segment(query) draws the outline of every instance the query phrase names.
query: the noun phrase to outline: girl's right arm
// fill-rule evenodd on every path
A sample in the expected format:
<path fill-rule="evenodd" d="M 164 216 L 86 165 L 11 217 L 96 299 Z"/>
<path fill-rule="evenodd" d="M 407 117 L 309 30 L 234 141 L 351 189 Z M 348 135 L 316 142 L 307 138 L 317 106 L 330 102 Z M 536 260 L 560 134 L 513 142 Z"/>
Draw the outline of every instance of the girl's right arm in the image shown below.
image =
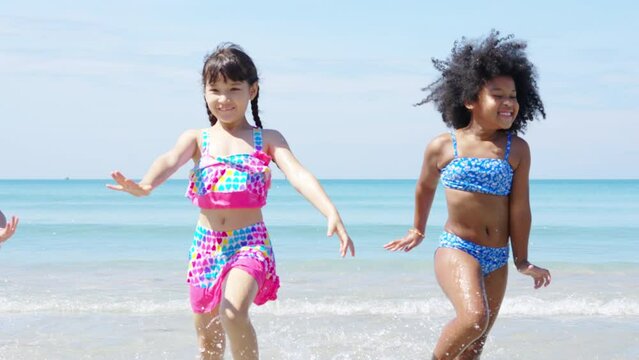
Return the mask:
<path fill-rule="evenodd" d="M 432 141 L 427 147 L 424 154 L 424 158 L 419 178 L 417 182 L 415 194 L 415 202 L 414 221 L 413 226 L 403 238 L 392 241 L 383 246 L 386 249 L 392 251 L 402 250 L 409 251 L 420 244 L 425 237 L 426 224 L 433 201 L 440 175 L 438 163 L 443 149 L 445 145 L 445 137 L 440 136 Z"/>
<path fill-rule="evenodd" d="M 151 191 L 165 181 L 182 166 L 191 159 L 193 158 L 197 148 L 197 139 L 199 135 L 199 130 L 188 130 L 181 135 L 173 149 L 157 158 L 153 163 L 143 178 L 139 183 L 125 177 L 121 172 L 117 171 L 112 172 L 111 175 L 117 185 L 108 184 L 107 188 L 118 191 L 127 192 L 135 196 L 145 196 L 149 195 Z"/>

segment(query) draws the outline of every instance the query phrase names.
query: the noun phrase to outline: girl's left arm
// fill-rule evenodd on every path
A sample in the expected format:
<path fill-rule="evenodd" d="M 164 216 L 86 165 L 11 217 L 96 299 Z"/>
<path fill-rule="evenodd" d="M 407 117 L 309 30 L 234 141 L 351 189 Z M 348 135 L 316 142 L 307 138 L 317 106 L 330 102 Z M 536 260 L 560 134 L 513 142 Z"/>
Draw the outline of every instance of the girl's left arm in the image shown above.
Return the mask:
<path fill-rule="evenodd" d="M 528 245 L 531 226 L 531 214 L 529 198 L 529 173 L 531 161 L 530 150 L 528 145 L 522 138 L 513 138 L 513 150 L 517 149 L 519 162 L 514 171 L 511 193 L 509 199 L 509 223 L 511 243 L 514 262 L 517 270 L 523 274 L 533 277 L 534 281 L 534 287 L 537 288 L 550 284 L 551 278 L 549 271 L 531 264 L 528 260 Z"/>
<path fill-rule="evenodd" d="M 343 258 L 350 250 L 351 256 L 355 255 L 354 245 L 345 228 L 341 218 L 337 210 L 314 175 L 307 170 L 302 165 L 293 154 L 284 137 L 278 131 L 272 130 L 264 130 L 264 136 L 269 154 L 278 167 L 284 174 L 291 185 L 327 218 L 328 222 L 327 236 L 331 236 L 336 233 L 340 241 L 340 253 Z"/>

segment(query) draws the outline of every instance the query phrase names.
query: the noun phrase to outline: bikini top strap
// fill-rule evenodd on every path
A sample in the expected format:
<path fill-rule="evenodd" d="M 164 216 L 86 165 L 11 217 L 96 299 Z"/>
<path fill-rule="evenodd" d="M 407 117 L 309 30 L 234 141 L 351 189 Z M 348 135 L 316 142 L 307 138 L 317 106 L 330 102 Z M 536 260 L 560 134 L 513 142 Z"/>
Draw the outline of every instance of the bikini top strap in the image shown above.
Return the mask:
<path fill-rule="evenodd" d="M 455 130 L 451 130 L 450 132 L 453 146 L 454 154 L 454 158 L 458 158 L 458 155 L 457 142 L 455 134 Z"/>
<path fill-rule="evenodd" d="M 256 151 L 262 151 L 263 147 L 263 141 L 262 130 L 259 128 L 254 128 L 253 133 L 254 147 Z"/>
<path fill-rule="evenodd" d="M 509 131 L 507 134 L 507 141 L 505 154 L 504 159 L 507 160 L 508 160 L 511 148 L 512 138 L 512 132 Z"/>
<path fill-rule="evenodd" d="M 201 154 L 202 157 L 209 157 L 211 156 L 209 152 L 210 139 L 210 135 L 208 130 L 203 130 L 202 133 Z"/>

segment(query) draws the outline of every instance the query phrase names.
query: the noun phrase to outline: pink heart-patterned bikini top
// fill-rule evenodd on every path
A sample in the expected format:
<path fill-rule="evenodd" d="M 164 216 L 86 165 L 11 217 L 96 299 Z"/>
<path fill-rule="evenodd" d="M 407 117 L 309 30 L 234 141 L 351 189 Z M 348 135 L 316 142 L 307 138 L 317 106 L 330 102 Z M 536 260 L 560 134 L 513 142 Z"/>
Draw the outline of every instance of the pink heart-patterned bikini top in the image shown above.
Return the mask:
<path fill-rule="evenodd" d="M 202 153 L 199 163 L 190 171 L 189 184 L 186 195 L 194 204 L 201 208 L 212 209 L 260 208 L 265 205 L 271 181 L 271 172 L 268 166 L 271 160 L 270 156 L 262 151 L 263 141 L 261 129 L 255 127 L 253 131 L 254 153 L 236 154 L 225 156 L 212 156 L 209 152 L 210 139 L 208 131 L 202 131 Z"/>

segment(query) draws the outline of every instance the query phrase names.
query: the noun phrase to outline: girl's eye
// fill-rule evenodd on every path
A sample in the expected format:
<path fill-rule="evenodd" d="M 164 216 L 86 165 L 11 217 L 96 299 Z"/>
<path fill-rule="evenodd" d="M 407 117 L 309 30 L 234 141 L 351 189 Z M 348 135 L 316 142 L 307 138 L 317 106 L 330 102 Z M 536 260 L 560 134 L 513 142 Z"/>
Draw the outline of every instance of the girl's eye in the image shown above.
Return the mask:
<path fill-rule="evenodd" d="M 238 91 L 241 89 L 237 88 L 231 88 L 232 91 Z"/>

